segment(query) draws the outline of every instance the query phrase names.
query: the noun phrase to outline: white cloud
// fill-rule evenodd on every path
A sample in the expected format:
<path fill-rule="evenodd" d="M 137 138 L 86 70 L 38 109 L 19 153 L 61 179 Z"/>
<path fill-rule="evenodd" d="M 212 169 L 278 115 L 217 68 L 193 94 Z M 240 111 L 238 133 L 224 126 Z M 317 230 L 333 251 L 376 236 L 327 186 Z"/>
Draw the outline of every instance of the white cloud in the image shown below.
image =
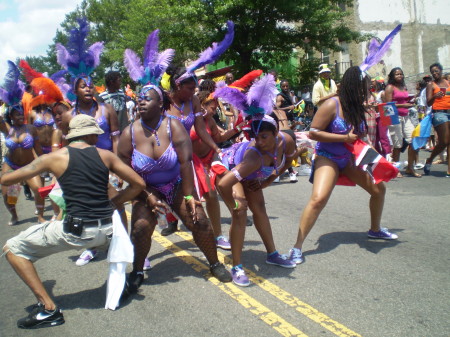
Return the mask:
<path fill-rule="evenodd" d="M 52 42 L 57 30 L 67 14 L 75 9 L 77 5 L 81 3 L 81 0 L 16 0 L 12 1 L 10 0 L 8 4 L 4 2 L 0 3 L 0 10 L 6 9 L 11 10 L 12 6 L 17 9 L 16 14 L 9 17 L 0 19 L 0 83 L 3 82 L 3 77 L 6 71 L 7 64 L 7 60 L 15 61 L 16 58 L 22 58 L 26 56 L 35 56 L 44 55 L 48 47 Z"/>

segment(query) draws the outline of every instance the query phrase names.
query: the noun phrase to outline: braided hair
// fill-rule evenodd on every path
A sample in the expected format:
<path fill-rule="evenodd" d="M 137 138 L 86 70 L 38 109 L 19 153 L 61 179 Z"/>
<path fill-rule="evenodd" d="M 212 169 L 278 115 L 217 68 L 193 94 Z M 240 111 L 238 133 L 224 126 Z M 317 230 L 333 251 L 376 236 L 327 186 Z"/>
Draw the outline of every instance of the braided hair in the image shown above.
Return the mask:
<path fill-rule="evenodd" d="M 345 121 L 353 126 L 355 134 L 363 134 L 367 128 L 367 123 L 365 117 L 366 110 L 363 103 L 366 102 L 368 97 L 370 81 L 367 76 L 363 78 L 363 75 L 358 66 L 352 66 L 344 74 L 340 83 L 338 94 L 342 108 L 343 115 Z"/>

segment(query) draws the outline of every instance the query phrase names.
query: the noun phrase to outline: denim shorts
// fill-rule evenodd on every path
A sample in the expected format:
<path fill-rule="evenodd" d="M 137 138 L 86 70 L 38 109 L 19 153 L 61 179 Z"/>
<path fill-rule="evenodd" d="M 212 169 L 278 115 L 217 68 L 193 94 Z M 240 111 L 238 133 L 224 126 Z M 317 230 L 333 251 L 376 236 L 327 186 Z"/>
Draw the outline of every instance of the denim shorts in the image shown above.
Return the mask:
<path fill-rule="evenodd" d="M 433 126 L 436 127 L 442 124 L 450 121 L 450 112 L 444 113 L 446 112 L 433 112 L 433 116 L 432 121 Z"/>

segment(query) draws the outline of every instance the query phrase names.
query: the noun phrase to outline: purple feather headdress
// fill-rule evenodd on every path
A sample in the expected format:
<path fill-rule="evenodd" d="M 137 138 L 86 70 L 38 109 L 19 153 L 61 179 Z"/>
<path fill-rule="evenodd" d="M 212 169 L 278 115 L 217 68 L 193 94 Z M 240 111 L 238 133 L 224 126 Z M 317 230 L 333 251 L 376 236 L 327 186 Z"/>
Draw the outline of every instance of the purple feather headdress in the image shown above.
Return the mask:
<path fill-rule="evenodd" d="M 208 64 L 214 63 L 230 46 L 232 44 L 234 37 L 234 23 L 231 21 L 227 21 L 227 25 L 228 29 L 226 34 L 223 40 L 219 43 L 215 42 L 211 46 L 206 49 L 200 54 L 198 59 L 192 63 L 188 68 L 187 66 L 186 72 L 175 81 L 178 84 L 187 78 L 195 76 L 194 71 Z"/>
<path fill-rule="evenodd" d="M 62 67 L 68 71 L 71 76 L 72 82 L 72 88 L 74 91 L 74 87 L 78 79 L 83 78 L 89 85 L 91 81 L 90 75 L 100 63 L 100 56 L 104 47 L 102 42 L 97 42 L 88 47 L 87 42 L 87 38 L 89 31 L 89 24 L 86 18 L 80 18 L 77 20 L 80 28 L 74 28 L 70 31 L 68 44 L 64 47 L 61 43 L 56 44 L 57 57 L 57 61 Z M 69 93 L 69 97 L 75 94 Z"/>
<path fill-rule="evenodd" d="M 359 67 L 362 72 L 366 71 L 370 68 L 378 63 L 389 49 L 391 45 L 394 38 L 401 29 L 403 25 L 399 24 L 383 41 L 381 44 L 374 37 L 370 42 L 368 52 L 368 54 L 363 63 Z"/>
<path fill-rule="evenodd" d="M 271 117 L 267 115 L 273 111 L 273 102 L 278 92 L 276 88 L 276 84 L 273 75 L 267 74 L 262 79 L 251 86 L 247 94 L 242 93 L 240 90 L 232 87 L 223 87 L 216 90 L 213 96 L 220 98 L 226 102 L 234 106 L 239 110 L 243 111 L 245 117 L 251 117 L 251 120 L 267 121 L 277 127 L 275 120 Z M 259 132 L 255 132 L 256 135 Z"/>
<path fill-rule="evenodd" d="M 160 53 L 158 52 L 159 38 L 159 29 L 152 32 L 148 37 L 144 48 L 143 57 L 143 64 L 136 53 L 130 49 L 126 49 L 124 53 L 124 64 L 127 69 L 131 79 L 145 86 L 143 89 L 149 85 L 157 91 L 162 101 L 162 93 L 158 87 L 162 76 L 172 60 L 176 50 L 171 49 L 167 49 Z"/>
<path fill-rule="evenodd" d="M 0 88 L 0 98 L 8 105 L 18 110 L 23 111 L 21 105 L 19 104 L 21 100 L 25 90 L 24 84 L 19 80 L 20 72 L 17 66 L 11 61 L 7 61 L 8 63 L 8 70 L 5 75 L 3 87 Z"/>

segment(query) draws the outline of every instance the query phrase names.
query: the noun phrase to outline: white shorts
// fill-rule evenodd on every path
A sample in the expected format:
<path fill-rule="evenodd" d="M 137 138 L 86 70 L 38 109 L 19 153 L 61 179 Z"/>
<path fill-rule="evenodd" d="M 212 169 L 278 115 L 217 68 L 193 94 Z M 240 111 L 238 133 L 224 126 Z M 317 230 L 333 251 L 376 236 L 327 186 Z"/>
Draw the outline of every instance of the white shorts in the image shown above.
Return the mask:
<path fill-rule="evenodd" d="M 412 133 L 414 130 L 414 126 L 409 116 L 399 116 L 400 123 L 396 125 L 392 125 L 388 126 L 389 132 L 392 142 L 394 148 L 398 149 L 402 148 L 403 144 L 403 138 L 410 145 L 412 137 Z"/>

